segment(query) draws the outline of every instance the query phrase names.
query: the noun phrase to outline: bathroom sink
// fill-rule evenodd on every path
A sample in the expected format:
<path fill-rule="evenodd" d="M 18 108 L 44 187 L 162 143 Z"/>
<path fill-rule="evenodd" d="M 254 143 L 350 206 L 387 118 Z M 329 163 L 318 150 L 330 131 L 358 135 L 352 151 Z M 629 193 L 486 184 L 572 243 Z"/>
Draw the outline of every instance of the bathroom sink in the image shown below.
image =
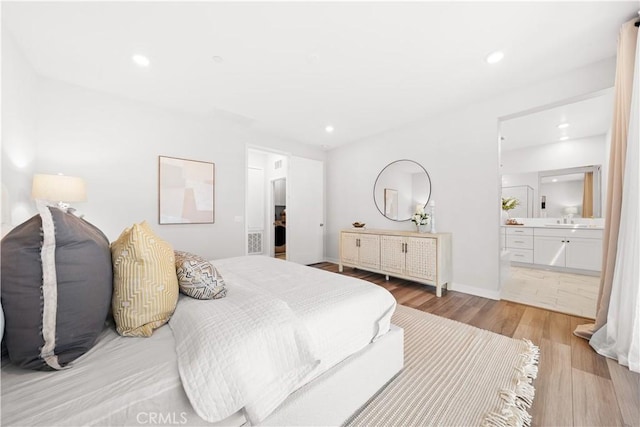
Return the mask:
<path fill-rule="evenodd" d="M 587 224 L 546 224 L 543 226 L 547 227 L 564 228 L 601 228 L 603 227 L 591 226 Z"/>

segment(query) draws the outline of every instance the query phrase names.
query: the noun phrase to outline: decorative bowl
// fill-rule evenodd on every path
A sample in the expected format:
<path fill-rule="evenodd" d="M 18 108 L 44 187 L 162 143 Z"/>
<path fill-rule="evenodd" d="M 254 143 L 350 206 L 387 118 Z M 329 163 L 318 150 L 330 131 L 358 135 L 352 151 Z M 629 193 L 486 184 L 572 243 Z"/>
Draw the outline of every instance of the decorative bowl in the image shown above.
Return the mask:
<path fill-rule="evenodd" d="M 365 223 L 355 222 L 353 224 L 352 222 L 353 227 L 357 228 L 361 228 L 365 227 L 366 224 Z"/>

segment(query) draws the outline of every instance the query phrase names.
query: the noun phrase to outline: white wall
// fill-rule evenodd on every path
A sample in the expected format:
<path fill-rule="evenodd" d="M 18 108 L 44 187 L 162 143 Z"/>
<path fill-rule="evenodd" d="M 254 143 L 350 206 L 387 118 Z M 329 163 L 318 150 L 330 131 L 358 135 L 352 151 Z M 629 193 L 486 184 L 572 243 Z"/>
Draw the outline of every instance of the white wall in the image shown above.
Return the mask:
<path fill-rule="evenodd" d="M 22 93 L 3 93 L 3 100 L 20 106 L 10 113 L 3 109 L 3 123 L 16 123 L 6 136 L 3 128 L 3 183 L 8 189 L 14 211 L 24 204 L 29 215 L 36 211 L 30 197 L 30 186 L 33 173 L 59 173 L 83 177 L 88 186 L 88 202 L 75 204 L 78 210 L 86 215 L 86 219 L 100 228 L 110 240 L 116 239 L 123 229 L 136 222 L 147 220 L 157 233 L 178 249 L 192 251 L 208 258 L 243 255 L 245 251 L 245 218 L 246 144 L 258 145 L 306 157 L 324 160 L 326 155 L 322 150 L 256 132 L 237 124 L 160 108 L 37 76 L 24 83 L 24 70 L 3 74 L 3 90 L 18 84 L 29 94 L 36 93 L 35 102 L 17 104 Z M 214 162 L 216 166 L 215 211 L 215 224 L 173 225 L 158 225 L 158 154 Z M 13 163 L 13 156 L 6 154 L 12 147 L 31 148 L 31 163 L 19 170 Z M 30 66 L 8 57 L 3 45 L 3 68 L 21 65 L 29 71 Z M 9 137 L 28 135 L 15 142 Z M 23 218 L 14 218 L 13 225 L 17 225 Z"/>
<path fill-rule="evenodd" d="M 34 171 L 36 155 L 36 145 L 35 130 L 36 126 L 37 76 L 32 68 L 16 45 L 11 35 L 3 30 L 2 35 L 2 121 L 2 174 L 3 205 L 2 210 L 2 235 L 14 225 L 22 222 L 32 216 L 34 212 L 30 196 L 31 190 L 31 181 Z"/>
<path fill-rule="evenodd" d="M 389 221 L 379 214 L 373 202 L 372 191 L 377 174 L 389 162 L 404 158 L 415 160 L 423 165 L 432 177 L 432 199 L 436 201 L 437 231 L 453 232 L 453 288 L 497 299 L 499 286 L 499 254 L 500 176 L 498 168 L 498 119 L 504 116 L 579 95 L 611 87 L 613 83 L 615 64 L 611 59 L 499 97 L 429 118 L 401 129 L 374 136 L 353 144 L 329 151 L 327 171 L 327 188 L 329 199 L 327 206 L 328 223 L 327 256 L 331 259 L 338 259 L 338 232 L 356 220 L 366 222 L 368 228 L 378 228 L 410 230 L 412 224 Z"/>
<path fill-rule="evenodd" d="M 502 174 L 524 173 L 593 165 L 603 165 L 606 160 L 606 134 L 587 138 L 571 140 L 535 146 L 514 150 L 506 150 L 502 152 Z"/>

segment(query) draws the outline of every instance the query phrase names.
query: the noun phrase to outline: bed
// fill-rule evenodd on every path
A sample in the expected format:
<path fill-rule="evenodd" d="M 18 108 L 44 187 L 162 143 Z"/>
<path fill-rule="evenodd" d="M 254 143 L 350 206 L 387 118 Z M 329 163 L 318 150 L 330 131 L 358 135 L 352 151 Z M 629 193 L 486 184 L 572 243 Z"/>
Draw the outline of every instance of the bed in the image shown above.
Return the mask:
<path fill-rule="evenodd" d="M 249 423 L 264 425 L 338 425 L 343 423 L 401 370 L 403 365 L 403 331 L 390 323 L 396 304 L 392 295 L 382 288 L 363 281 L 267 257 L 249 256 L 212 261 L 227 282 L 228 294 L 221 300 L 199 301 L 182 296 L 175 313 L 168 326 L 161 327 L 149 338 L 120 337 L 112 325 L 107 325 L 93 348 L 74 362 L 72 369 L 54 372 L 21 370 L 3 359 L 2 372 L 2 425 L 214 425 L 237 426 Z M 213 393 L 220 392 L 200 369 L 190 373 L 192 354 L 207 351 L 215 353 L 203 355 L 208 364 L 204 371 L 215 365 L 226 375 L 229 361 L 220 362 L 220 348 L 226 346 L 223 335 L 241 336 L 240 345 L 260 343 L 271 327 L 255 336 L 232 330 L 239 322 L 224 313 L 245 313 L 263 308 L 264 301 L 272 299 L 289 308 L 294 320 L 293 327 L 304 331 L 307 352 L 312 362 L 283 401 L 278 401 L 274 411 L 267 407 L 257 420 L 247 416 L 247 407 L 239 408 L 223 418 L 213 421 L 205 388 L 214 387 Z M 192 336 L 202 345 L 214 344 L 212 349 L 198 348 L 189 350 L 184 341 Z M 196 326 L 185 321 L 189 316 L 204 320 Z M 263 350 L 252 352 L 249 346 L 249 360 Z M 242 358 L 232 351 L 227 359 Z M 251 296 L 259 302 L 247 307 Z M 265 363 L 285 363 L 280 358 Z M 234 407 L 222 405 L 230 413 Z M 214 411 L 218 417 L 227 413 Z"/>

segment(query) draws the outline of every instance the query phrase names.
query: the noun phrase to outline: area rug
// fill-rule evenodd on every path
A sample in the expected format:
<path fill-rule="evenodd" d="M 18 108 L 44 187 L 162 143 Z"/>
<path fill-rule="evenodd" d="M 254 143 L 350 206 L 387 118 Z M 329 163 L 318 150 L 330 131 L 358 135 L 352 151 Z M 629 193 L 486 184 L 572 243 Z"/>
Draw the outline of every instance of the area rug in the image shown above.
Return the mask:
<path fill-rule="evenodd" d="M 528 340 L 518 340 L 403 306 L 398 306 L 392 319 L 393 323 L 404 329 L 405 366 L 402 372 L 345 423 L 352 426 L 530 426 L 531 418 L 527 410 L 532 404 L 534 393 L 532 381 L 537 375 L 539 349 Z"/>

